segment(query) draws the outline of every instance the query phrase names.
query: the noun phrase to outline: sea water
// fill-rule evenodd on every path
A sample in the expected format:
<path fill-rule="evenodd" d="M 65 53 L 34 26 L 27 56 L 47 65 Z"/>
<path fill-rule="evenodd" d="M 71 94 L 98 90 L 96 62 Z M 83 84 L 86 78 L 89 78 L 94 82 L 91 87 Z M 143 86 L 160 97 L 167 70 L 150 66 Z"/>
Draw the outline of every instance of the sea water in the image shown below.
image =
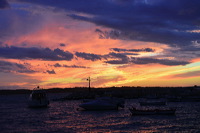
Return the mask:
<path fill-rule="evenodd" d="M 147 116 L 131 116 L 128 108 L 138 103 L 138 99 L 126 99 L 125 108 L 114 111 L 83 111 L 77 110 L 78 106 L 82 101 L 80 100 L 53 101 L 52 99 L 57 98 L 64 96 L 64 94 L 58 94 L 50 94 L 50 105 L 48 108 L 36 109 L 32 109 L 27 107 L 27 102 L 29 95 L 25 94 L 7 95 L 0 95 L 0 132 L 3 133 L 63 133 L 67 132 L 71 133 L 82 132 L 126 132 L 134 133 L 143 132 L 147 133 L 158 132 L 196 132 L 200 132 L 200 102 L 172 102 L 168 103 L 168 106 L 175 107 L 177 108 L 176 115 L 168 116 L 151 115 Z"/>

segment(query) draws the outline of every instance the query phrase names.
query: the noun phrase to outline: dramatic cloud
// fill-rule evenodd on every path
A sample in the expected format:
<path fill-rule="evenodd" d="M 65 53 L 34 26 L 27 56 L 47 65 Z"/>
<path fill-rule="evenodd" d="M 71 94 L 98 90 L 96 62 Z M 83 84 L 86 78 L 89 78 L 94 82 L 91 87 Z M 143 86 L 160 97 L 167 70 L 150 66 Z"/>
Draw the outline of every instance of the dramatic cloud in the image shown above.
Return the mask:
<path fill-rule="evenodd" d="M 171 46 L 177 45 L 181 47 L 181 46 L 186 45 L 190 45 L 192 41 L 199 40 L 199 33 L 189 32 L 187 31 L 198 30 L 200 19 L 199 14 L 200 10 L 199 6 L 200 2 L 199 0 L 177 0 L 169 2 L 168 0 L 129 0 L 125 1 L 117 0 L 97 0 L 93 1 L 89 0 L 82 1 L 76 0 L 70 0 L 66 1 L 60 0 L 55 1 L 49 0 L 36 0 L 32 1 L 24 0 L 17 0 L 23 2 L 28 2 L 45 6 L 49 6 L 53 7 L 57 9 L 63 9 L 67 11 L 74 11 L 74 14 L 68 15 L 72 18 L 93 23 L 106 27 L 114 29 L 110 31 L 102 31 L 98 29 L 96 31 L 102 34 L 100 36 L 101 38 L 124 39 L 137 40 L 141 41 L 163 43 L 167 44 Z M 78 13 L 89 14 L 87 15 L 81 15 Z"/>
<path fill-rule="evenodd" d="M 107 57 L 108 61 L 105 61 L 105 63 L 114 64 L 127 64 L 129 61 L 129 59 L 126 55 L 118 53 L 111 52 L 111 54 L 110 52 L 107 56 L 106 54 L 106 59 Z M 113 60 L 110 60 L 111 59 Z"/>
<path fill-rule="evenodd" d="M 190 63 L 191 62 L 185 61 L 174 60 L 164 59 L 148 58 L 138 58 L 132 57 L 130 58 L 125 55 L 126 54 L 116 53 L 113 52 L 111 53 L 107 55 L 106 54 L 107 61 L 105 61 L 105 63 L 114 64 L 127 64 L 131 63 L 143 65 L 146 64 L 155 63 L 165 65 L 171 66 L 180 65 L 186 65 Z"/>
<path fill-rule="evenodd" d="M 34 73 L 38 71 L 33 70 L 28 67 L 29 65 L 25 63 L 23 64 L 14 63 L 5 61 L 0 61 L 0 72 L 9 73 L 17 72 L 18 73 Z"/>
<path fill-rule="evenodd" d="M 78 57 L 82 58 L 86 60 L 96 61 L 97 60 L 101 60 L 102 56 L 100 55 L 88 53 L 82 52 L 77 52 L 74 54 Z"/>
<path fill-rule="evenodd" d="M 199 33 L 190 32 L 184 31 L 179 31 L 179 32 L 175 30 L 176 31 L 171 30 L 161 31 L 157 30 L 153 31 L 149 30 L 150 31 L 141 31 L 141 29 L 143 29 L 142 25 L 140 30 L 135 29 L 135 31 L 122 30 L 121 32 L 116 30 L 106 31 L 105 31 L 100 34 L 99 33 L 99 38 L 104 39 L 112 39 L 131 40 L 135 40 L 147 42 L 153 42 L 167 44 L 172 47 L 180 46 L 179 47 L 190 45 L 192 44 L 192 41 L 199 40 Z M 144 30 L 148 30 L 146 29 L 144 28 Z"/>
<path fill-rule="evenodd" d="M 100 33 L 100 38 L 104 38 L 106 39 L 110 38 L 115 39 L 124 39 L 144 41 L 151 42 L 163 43 L 168 44 L 171 46 L 177 45 L 180 46 L 186 45 L 190 45 L 193 40 L 199 40 L 199 33 L 189 32 L 187 31 L 198 29 L 200 19 L 198 14 L 200 2 L 197 0 L 187 1 L 189 0 L 178 0 L 171 2 L 166 1 L 168 0 L 161 0 L 157 2 L 153 1 L 149 1 L 149 3 L 132 1 L 128 1 L 126 5 L 121 5 L 108 2 L 109 5 L 112 9 L 112 13 L 109 11 L 108 6 L 103 7 L 103 9 L 97 12 L 91 13 L 96 16 L 91 17 L 81 16 L 75 14 L 71 15 L 72 18 L 90 22 L 100 25 L 115 29 L 110 31 L 102 31 L 98 29 L 96 31 Z M 106 14 L 100 15 L 105 12 L 106 10 Z"/>
<path fill-rule="evenodd" d="M 62 65 L 58 63 L 57 63 L 52 66 L 56 67 L 60 67 L 71 68 L 90 68 L 88 67 L 83 66 L 71 65 Z"/>
<path fill-rule="evenodd" d="M 10 46 L 12 47 L 0 47 L 0 57 L 12 59 L 34 59 L 47 60 L 51 61 L 66 60 L 71 60 L 73 58 L 73 54 L 67 51 L 64 51 L 57 48 L 57 49 L 52 50 L 48 48 L 40 48 L 32 47 L 28 48 L 20 47 Z"/>
<path fill-rule="evenodd" d="M 111 48 L 111 50 L 118 52 L 154 52 L 155 50 L 150 48 L 138 49 L 125 49 L 115 48 Z"/>
<path fill-rule="evenodd" d="M 164 65 L 172 66 L 177 65 L 186 65 L 190 63 L 191 62 L 183 61 L 171 60 L 165 59 L 161 59 L 147 58 L 133 58 L 132 56 L 132 61 L 130 62 L 137 64 L 145 64 L 156 63 Z"/>
<path fill-rule="evenodd" d="M 124 59 L 126 60 L 120 59 L 122 60 L 113 60 L 105 61 L 105 63 L 112 64 L 127 64 L 128 62 L 128 60 Z"/>
<path fill-rule="evenodd" d="M 57 73 L 53 70 L 47 70 L 45 71 L 49 74 L 55 74 Z"/>
<path fill-rule="evenodd" d="M 124 59 L 128 57 L 125 55 L 124 54 L 111 52 L 111 53 L 108 54 L 108 57 L 111 58 L 117 58 Z"/>
<path fill-rule="evenodd" d="M 164 59 L 148 58 L 141 58 L 129 57 L 125 54 L 120 53 L 116 53 L 112 52 L 106 55 L 98 55 L 94 54 L 82 53 L 76 52 L 76 56 L 87 60 L 91 60 L 93 61 L 105 59 L 106 61 L 103 62 L 110 64 L 127 64 L 131 63 L 143 65 L 153 63 L 171 66 L 180 65 L 186 65 L 190 63 L 191 62 L 185 61 L 174 60 Z M 56 67 L 61 67 L 61 65 L 59 64 L 55 64 Z M 149 49 L 143 49 L 146 51 L 152 51 Z M 122 49 L 122 51 L 127 51 L 123 49 Z M 139 51 L 141 50 L 137 50 L 135 51 Z M 115 50 L 118 51 L 118 50 L 119 49 Z"/>
<path fill-rule="evenodd" d="M 61 67 L 63 66 L 58 63 L 57 63 L 52 66 L 57 67 Z"/>
<path fill-rule="evenodd" d="M 65 47 L 66 45 L 62 43 L 60 45 L 61 47 Z"/>

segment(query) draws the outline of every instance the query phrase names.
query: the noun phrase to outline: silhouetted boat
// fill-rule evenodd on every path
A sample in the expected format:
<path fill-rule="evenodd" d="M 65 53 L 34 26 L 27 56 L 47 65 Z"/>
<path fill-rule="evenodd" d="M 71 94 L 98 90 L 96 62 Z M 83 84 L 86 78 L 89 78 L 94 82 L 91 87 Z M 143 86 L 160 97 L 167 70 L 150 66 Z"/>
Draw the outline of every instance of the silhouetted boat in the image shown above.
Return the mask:
<path fill-rule="evenodd" d="M 49 101 L 47 96 L 45 90 L 39 88 L 39 85 L 38 87 L 33 89 L 32 93 L 30 95 L 28 103 L 28 106 L 32 108 L 36 108 L 47 107 L 49 105 Z"/>
<path fill-rule="evenodd" d="M 79 107 L 83 108 L 85 110 L 116 110 L 120 107 L 122 107 L 123 109 L 124 105 L 124 99 L 115 98 L 109 97 L 102 97 L 98 98 L 94 100 L 87 101 L 79 105 Z"/>
<path fill-rule="evenodd" d="M 152 109 L 136 109 L 135 107 L 131 107 L 130 109 L 129 107 L 129 111 L 130 111 L 132 115 L 175 115 L 176 109 L 172 108 L 165 108 L 163 109 L 159 108 L 161 109 L 156 108 Z"/>

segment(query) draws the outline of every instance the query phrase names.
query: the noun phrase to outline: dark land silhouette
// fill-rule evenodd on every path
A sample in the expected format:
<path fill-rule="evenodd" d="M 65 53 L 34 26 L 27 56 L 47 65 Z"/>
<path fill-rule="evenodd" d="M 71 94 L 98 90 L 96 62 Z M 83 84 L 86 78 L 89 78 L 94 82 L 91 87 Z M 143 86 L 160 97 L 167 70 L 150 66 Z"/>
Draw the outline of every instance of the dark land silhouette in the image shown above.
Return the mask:
<path fill-rule="evenodd" d="M 70 100 L 87 99 L 91 99 L 96 97 L 97 96 L 110 96 L 123 98 L 127 99 L 142 98 L 166 98 L 172 101 L 200 101 L 200 90 L 198 86 L 182 87 L 133 87 L 125 86 L 123 87 L 116 87 L 96 88 L 92 88 L 84 87 L 64 88 L 52 88 L 46 89 L 47 94 L 48 93 L 66 93 L 66 96 L 59 99 L 54 99 L 57 100 Z M 21 89 L 19 90 L 0 90 L 0 95 L 23 94 L 30 94 L 32 90 L 25 89 Z"/>

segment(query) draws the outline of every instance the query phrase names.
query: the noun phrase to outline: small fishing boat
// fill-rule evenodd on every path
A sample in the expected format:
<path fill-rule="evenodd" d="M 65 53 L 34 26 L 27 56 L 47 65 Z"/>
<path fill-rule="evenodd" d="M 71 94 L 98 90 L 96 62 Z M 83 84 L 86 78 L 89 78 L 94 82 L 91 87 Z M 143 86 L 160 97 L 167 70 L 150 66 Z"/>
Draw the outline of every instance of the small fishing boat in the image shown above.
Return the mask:
<path fill-rule="evenodd" d="M 79 107 L 80 107 L 85 110 L 116 110 L 120 107 L 123 108 L 124 106 L 124 101 L 123 99 L 108 97 L 101 97 L 94 100 L 91 100 L 80 104 Z"/>
<path fill-rule="evenodd" d="M 38 87 L 33 89 L 32 93 L 31 93 L 29 98 L 28 105 L 30 108 L 35 108 L 48 107 L 49 103 L 49 100 L 46 94 L 45 90 L 42 89 Z"/>
<path fill-rule="evenodd" d="M 130 111 L 132 115 L 175 115 L 176 109 L 172 108 L 165 108 L 161 109 L 163 108 L 157 109 L 159 108 L 147 109 L 136 109 L 135 107 L 131 107 L 130 109 L 129 107 L 129 111 Z"/>

